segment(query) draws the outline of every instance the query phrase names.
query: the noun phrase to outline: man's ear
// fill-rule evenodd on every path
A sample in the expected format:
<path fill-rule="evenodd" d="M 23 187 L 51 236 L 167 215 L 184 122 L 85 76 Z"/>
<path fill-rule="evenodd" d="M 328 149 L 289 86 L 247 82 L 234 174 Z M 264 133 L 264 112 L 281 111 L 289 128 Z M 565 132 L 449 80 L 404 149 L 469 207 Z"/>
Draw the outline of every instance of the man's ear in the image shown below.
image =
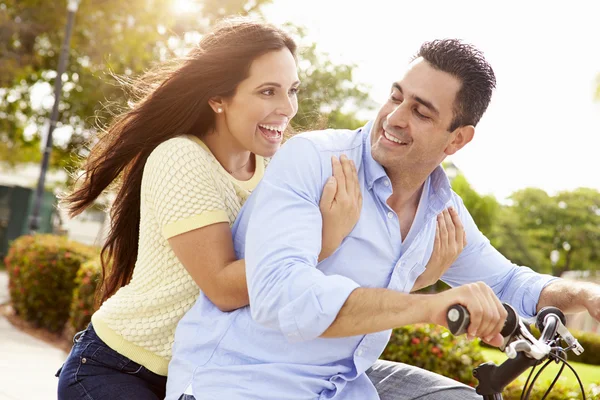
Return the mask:
<path fill-rule="evenodd" d="M 223 112 L 224 108 L 224 101 L 222 97 L 216 97 L 212 98 L 208 100 L 209 105 L 213 110 L 215 113 L 219 113 Z"/>
<path fill-rule="evenodd" d="M 452 155 L 462 148 L 473 139 L 475 131 L 475 127 L 472 125 L 468 125 L 457 128 L 451 135 L 455 136 L 450 143 L 446 146 L 445 153 L 447 155 Z"/>

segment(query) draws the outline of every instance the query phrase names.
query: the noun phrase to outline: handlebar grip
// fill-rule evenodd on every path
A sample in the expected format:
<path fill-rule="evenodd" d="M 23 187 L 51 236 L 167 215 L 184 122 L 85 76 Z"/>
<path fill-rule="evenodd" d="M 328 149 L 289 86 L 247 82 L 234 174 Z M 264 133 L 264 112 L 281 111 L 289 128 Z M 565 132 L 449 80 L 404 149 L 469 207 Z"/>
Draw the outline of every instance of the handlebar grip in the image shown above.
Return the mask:
<path fill-rule="evenodd" d="M 452 334 L 457 336 L 466 333 L 468 327 L 470 323 L 470 316 L 469 312 L 466 307 L 459 304 L 455 304 L 448 309 L 447 316 L 447 321 L 449 329 L 452 333 Z"/>
<path fill-rule="evenodd" d="M 460 335 L 466 333 L 470 322 L 470 314 L 467 308 L 459 304 L 455 304 L 448 309 L 447 316 L 447 320 L 448 326 L 453 335 Z M 504 338 L 511 337 L 518 329 L 518 322 L 519 320 L 518 315 L 514 309 L 509 304 L 502 303 L 508 314 L 503 327 L 501 334 Z"/>

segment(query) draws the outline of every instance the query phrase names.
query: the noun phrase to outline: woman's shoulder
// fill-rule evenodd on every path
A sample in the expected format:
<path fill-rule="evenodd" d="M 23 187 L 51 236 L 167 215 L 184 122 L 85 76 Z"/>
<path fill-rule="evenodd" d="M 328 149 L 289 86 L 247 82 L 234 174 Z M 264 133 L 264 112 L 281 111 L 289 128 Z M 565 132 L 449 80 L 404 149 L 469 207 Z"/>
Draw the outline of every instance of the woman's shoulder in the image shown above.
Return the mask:
<path fill-rule="evenodd" d="M 186 135 L 182 135 L 167 140 L 158 145 L 152 152 L 149 157 L 148 161 L 163 164 L 186 164 L 190 163 L 195 164 L 211 164 L 210 155 L 199 142 L 201 141 L 194 136 Z"/>

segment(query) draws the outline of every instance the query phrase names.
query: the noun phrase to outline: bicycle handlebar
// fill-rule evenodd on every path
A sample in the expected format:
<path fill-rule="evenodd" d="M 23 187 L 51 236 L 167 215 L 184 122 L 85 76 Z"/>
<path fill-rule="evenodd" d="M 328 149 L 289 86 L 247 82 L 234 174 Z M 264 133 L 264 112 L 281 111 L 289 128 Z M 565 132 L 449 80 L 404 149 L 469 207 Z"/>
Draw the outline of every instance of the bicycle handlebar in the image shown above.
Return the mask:
<path fill-rule="evenodd" d="M 482 395 L 485 399 L 501 399 L 501 393 L 503 389 L 523 372 L 548 357 L 552 349 L 549 344 L 559 335 L 566 341 L 576 354 L 580 354 L 584 350 L 569 332 L 565 325 L 566 320 L 562 311 L 554 307 L 546 307 L 539 312 L 536 319 L 536 324 L 541 333 L 540 338 L 536 339 L 530 332 L 528 328 L 511 306 L 503 303 L 508 315 L 501 333 L 504 339 L 503 345 L 500 347 L 510 358 L 499 366 L 492 362 L 482 364 L 473 371 L 474 376 L 478 379 L 479 383 L 476 389 L 478 394 Z M 450 331 L 455 335 L 466 333 L 470 320 L 469 311 L 463 305 L 457 304 L 449 308 L 447 312 L 447 320 Z"/>

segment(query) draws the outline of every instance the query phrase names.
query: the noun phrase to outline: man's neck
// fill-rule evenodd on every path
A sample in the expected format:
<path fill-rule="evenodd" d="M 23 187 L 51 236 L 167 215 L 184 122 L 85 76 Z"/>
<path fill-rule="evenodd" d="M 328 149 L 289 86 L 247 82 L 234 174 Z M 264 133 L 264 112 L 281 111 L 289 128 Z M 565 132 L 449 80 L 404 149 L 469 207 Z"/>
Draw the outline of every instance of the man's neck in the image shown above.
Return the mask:
<path fill-rule="evenodd" d="M 398 173 L 394 173 L 394 171 L 387 171 L 393 189 L 393 193 L 388 200 L 388 205 L 399 214 L 408 209 L 412 209 L 416 210 L 418 206 L 424 184 L 431 172 L 415 172 L 408 174 Z"/>

